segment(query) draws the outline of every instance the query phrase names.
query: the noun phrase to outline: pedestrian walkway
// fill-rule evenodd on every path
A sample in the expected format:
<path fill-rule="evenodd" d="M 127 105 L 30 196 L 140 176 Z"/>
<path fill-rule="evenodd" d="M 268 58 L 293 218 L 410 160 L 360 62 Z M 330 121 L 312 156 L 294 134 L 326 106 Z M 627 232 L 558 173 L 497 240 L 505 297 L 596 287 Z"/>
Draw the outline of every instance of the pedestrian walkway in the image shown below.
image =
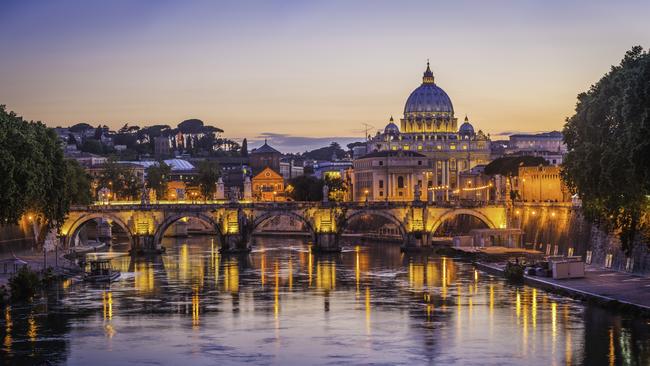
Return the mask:
<path fill-rule="evenodd" d="M 650 277 L 614 271 L 594 266 L 587 266 L 585 270 L 585 277 L 576 279 L 554 279 L 547 277 L 525 276 L 525 283 L 532 286 L 566 291 L 571 294 L 607 302 L 613 302 L 635 307 L 645 312 L 650 312 Z M 505 263 L 482 263 L 476 263 L 478 268 L 492 273 L 503 274 Z"/>

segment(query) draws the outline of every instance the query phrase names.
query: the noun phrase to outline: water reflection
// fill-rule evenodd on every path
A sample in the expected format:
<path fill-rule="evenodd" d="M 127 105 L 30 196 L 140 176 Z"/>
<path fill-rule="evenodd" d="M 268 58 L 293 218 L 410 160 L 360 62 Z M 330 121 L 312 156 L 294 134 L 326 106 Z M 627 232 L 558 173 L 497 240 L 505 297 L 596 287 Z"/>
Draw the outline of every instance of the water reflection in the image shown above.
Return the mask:
<path fill-rule="evenodd" d="M 350 245 L 339 255 L 315 255 L 307 245 L 296 239 L 258 239 L 258 245 L 249 256 L 224 256 L 219 254 L 215 242 L 208 238 L 167 240 L 165 255 L 133 259 L 116 250 L 110 254 L 113 265 L 123 272 L 122 280 L 109 286 L 91 285 L 75 280 L 66 281 L 38 304 L 4 307 L 1 327 L 2 359 L 10 363 L 64 362 L 71 364 L 121 364 L 129 360 L 136 362 L 211 364 L 222 362 L 265 364 L 278 363 L 363 363 L 517 364 L 524 360 L 530 365 L 615 364 L 647 364 L 650 332 L 645 322 L 527 287 L 514 287 L 453 258 L 422 255 L 404 255 L 394 245 Z"/>

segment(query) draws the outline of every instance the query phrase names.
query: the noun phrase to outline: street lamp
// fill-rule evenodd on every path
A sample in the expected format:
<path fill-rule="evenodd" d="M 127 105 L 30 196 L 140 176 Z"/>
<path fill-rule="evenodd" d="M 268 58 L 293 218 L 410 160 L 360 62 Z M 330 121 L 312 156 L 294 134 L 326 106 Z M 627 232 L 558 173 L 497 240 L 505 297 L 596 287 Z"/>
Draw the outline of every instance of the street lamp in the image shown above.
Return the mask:
<path fill-rule="evenodd" d="M 365 197 L 365 201 L 367 204 L 368 200 L 369 190 L 367 189 L 364 190 Z"/>

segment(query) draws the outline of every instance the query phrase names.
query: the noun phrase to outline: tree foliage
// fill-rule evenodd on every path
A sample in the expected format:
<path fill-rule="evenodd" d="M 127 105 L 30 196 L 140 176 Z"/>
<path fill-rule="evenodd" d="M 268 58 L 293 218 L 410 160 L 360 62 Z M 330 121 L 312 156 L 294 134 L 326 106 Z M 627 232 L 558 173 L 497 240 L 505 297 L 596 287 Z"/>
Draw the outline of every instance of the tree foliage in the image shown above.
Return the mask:
<path fill-rule="evenodd" d="M 200 162 L 197 168 L 197 181 L 202 195 L 206 200 L 211 198 L 216 190 L 216 184 L 221 174 L 220 167 L 217 161 L 211 160 L 205 160 Z"/>
<path fill-rule="evenodd" d="M 5 107 L 0 105 L 0 221 L 15 223 L 27 212 L 31 212 L 43 218 L 47 225 L 61 226 L 69 207 L 68 185 L 66 180 L 67 172 L 67 167 L 56 133 L 39 122 L 27 122 L 13 112 L 6 112 Z"/>
<path fill-rule="evenodd" d="M 98 188 L 108 188 L 114 196 L 113 198 L 117 200 L 122 199 L 139 199 L 141 191 L 142 184 L 138 179 L 136 175 L 132 169 L 111 159 L 104 163 L 102 168 L 102 172 L 98 178 Z"/>
<path fill-rule="evenodd" d="M 299 176 L 290 180 L 289 184 L 292 188 L 289 193 L 290 197 L 295 201 L 321 201 L 324 193 L 322 192 L 324 181 L 311 176 Z"/>
<path fill-rule="evenodd" d="M 66 175 L 67 189 L 66 191 L 70 204 L 85 205 L 92 203 L 91 179 L 87 172 L 74 160 L 66 160 Z"/>
<path fill-rule="evenodd" d="M 575 114 L 567 120 L 563 133 L 569 151 L 564 161 L 562 175 L 570 190 L 581 198 L 585 216 L 605 228 L 619 233 L 623 249 L 629 254 L 637 234 L 648 228 L 644 218 L 648 209 L 648 196 L 650 192 L 650 55 L 638 46 L 628 51 L 619 65 L 614 67 L 585 93 L 579 94 Z"/>
<path fill-rule="evenodd" d="M 169 175 L 171 172 L 171 167 L 161 160 L 156 164 L 152 165 L 146 169 L 148 187 L 156 192 L 156 196 L 160 199 L 165 196 L 167 191 Z"/>

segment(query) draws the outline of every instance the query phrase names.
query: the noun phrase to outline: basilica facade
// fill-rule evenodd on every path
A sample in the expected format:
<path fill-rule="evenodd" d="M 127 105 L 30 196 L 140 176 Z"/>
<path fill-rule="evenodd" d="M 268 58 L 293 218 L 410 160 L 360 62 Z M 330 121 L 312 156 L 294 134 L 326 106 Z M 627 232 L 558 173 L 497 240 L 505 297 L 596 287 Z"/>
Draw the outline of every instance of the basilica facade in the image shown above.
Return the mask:
<path fill-rule="evenodd" d="M 392 117 L 384 130 L 369 138 L 366 144 L 366 154 L 354 160 L 352 178 L 353 200 L 358 201 L 407 200 L 420 199 L 432 201 L 449 200 L 459 193 L 460 174 L 466 172 L 478 165 L 490 163 L 490 138 L 481 131 L 475 131 L 467 116 L 459 127 L 451 99 L 436 83 L 428 62 L 422 80 L 422 84 L 411 93 L 406 102 L 403 116 L 398 127 Z"/>

